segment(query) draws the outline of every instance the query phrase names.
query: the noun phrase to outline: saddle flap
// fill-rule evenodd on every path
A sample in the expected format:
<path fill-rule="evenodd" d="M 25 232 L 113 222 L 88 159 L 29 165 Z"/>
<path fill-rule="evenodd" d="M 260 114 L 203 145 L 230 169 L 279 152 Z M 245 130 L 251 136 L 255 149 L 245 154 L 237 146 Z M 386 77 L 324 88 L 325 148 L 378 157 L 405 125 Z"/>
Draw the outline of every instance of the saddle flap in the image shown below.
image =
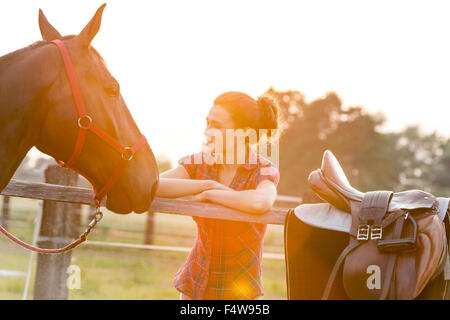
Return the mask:
<path fill-rule="evenodd" d="M 433 195 L 424 191 L 420 190 L 409 190 L 407 191 L 399 192 L 395 193 L 391 202 L 389 206 L 389 211 L 394 211 L 402 209 L 405 210 L 411 210 L 424 208 L 431 209 L 436 199 Z"/>
<path fill-rule="evenodd" d="M 352 217 L 349 213 L 342 211 L 331 205 L 327 203 L 320 203 L 316 204 L 305 204 L 295 207 L 294 212 L 295 216 L 303 222 L 311 226 L 323 229 L 349 233 L 351 228 L 352 222 Z"/>

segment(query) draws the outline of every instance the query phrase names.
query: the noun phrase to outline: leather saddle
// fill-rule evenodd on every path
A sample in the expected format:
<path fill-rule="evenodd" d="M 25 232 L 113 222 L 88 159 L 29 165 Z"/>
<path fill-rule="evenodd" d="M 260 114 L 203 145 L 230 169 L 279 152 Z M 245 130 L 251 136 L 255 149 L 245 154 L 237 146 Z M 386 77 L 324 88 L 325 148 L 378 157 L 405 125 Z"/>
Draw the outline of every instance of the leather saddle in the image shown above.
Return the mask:
<path fill-rule="evenodd" d="M 442 220 L 446 213 L 449 199 L 443 198 L 438 199 L 429 193 L 419 190 L 412 190 L 395 193 L 391 191 L 375 191 L 364 193 L 352 187 L 338 161 L 330 151 L 325 151 L 321 167 L 310 174 L 308 181 L 311 188 L 321 198 L 338 209 L 325 228 L 349 232 L 349 243 L 339 256 L 328 280 L 322 299 L 327 299 L 340 270 L 342 269 L 342 281 L 346 293 L 350 299 L 412 299 L 417 298 L 429 281 L 441 273 L 448 258 L 448 252 L 445 226 Z M 326 217 L 332 211 L 328 210 L 322 217 Z M 330 221 L 339 220 L 337 224 Z"/>

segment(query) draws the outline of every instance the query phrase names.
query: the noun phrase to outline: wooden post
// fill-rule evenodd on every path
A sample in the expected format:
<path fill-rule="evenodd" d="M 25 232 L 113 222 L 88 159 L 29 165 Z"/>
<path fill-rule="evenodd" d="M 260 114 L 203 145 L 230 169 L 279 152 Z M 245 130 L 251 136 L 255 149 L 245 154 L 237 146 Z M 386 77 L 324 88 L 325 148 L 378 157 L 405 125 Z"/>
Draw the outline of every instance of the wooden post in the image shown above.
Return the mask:
<path fill-rule="evenodd" d="M 147 212 L 146 223 L 145 239 L 144 243 L 148 245 L 153 244 L 154 228 L 154 212 L 150 211 Z"/>
<path fill-rule="evenodd" d="M 8 229 L 8 225 L 10 209 L 10 197 L 8 196 L 4 196 L 3 199 L 2 211 L 1 224 L 7 231 Z"/>
<path fill-rule="evenodd" d="M 80 213 L 81 205 L 45 200 L 43 204 L 43 212 L 38 243 L 38 246 L 45 248 L 57 248 L 67 245 L 79 236 L 80 228 Z M 62 300 L 68 298 L 67 278 L 68 274 L 66 273 L 71 261 L 71 251 L 65 253 L 54 255 L 42 254 L 38 254 L 36 276 L 34 290 L 34 300 L 48 300 L 53 299 Z M 45 171 L 45 179 L 46 183 L 77 186 L 78 175 L 74 172 L 55 165 L 51 165 Z"/>

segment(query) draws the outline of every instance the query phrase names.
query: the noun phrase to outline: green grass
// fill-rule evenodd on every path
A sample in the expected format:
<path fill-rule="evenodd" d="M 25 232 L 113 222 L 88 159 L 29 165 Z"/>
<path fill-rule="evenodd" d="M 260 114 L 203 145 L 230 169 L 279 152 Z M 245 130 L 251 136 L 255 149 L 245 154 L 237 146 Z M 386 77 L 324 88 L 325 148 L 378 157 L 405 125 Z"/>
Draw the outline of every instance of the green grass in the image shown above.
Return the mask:
<path fill-rule="evenodd" d="M 187 252 L 173 252 L 83 245 L 73 251 L 71 264 L 79 266 L 81 270 L 81 288 L 69 290 L 69 299 L 178 299 L 179 294 L 174 288 L 172 282 L 174 275 L 187 257 Z M 123 216 L 105 212 L 105 216 L 95 231 L 90 236 L 89 240 L 134 243 L 143 244 L 146 216 L 134 214 Z M 155 231 L 154 244 L 176 246 L 191 247 L 195 240 L 196 234 L 195 222 L 189 217 L 164 214 L 155 214 Z M 33 223 L 38 206 L 35 200 L 13 198 L 10 230 L 25 241 L 31 242 L 33 231 Z M 286 288 L 284 260 L 274 260 L 264 259 L 262 267 L 263 273 L 264 299 L 286 299 Z M 0 269 L 27 271 L 30 254 L 1 235 L 0 240 Z M 0 277 L 0 299 L 22 299 L 26 278 L 20 277 Z M 270 252 L 283 252 L 283 238 L 282 227 L 269 225 L 265 241 L 265 251 Z M 33 272 L 27 299 L 32 299 L 36 258 L 34 259 Z M 87 208 L 83 208 L 83 223 L 87 220 Z"/>

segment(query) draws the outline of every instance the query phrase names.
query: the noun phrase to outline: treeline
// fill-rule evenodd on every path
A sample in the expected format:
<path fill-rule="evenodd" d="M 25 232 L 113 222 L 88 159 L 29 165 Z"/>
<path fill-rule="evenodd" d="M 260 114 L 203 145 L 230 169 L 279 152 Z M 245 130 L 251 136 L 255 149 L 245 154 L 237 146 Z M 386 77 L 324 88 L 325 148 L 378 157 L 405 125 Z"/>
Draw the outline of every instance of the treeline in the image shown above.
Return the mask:
<path fill-rule="evenodd" d="M 450 139 L 443 137 L 436 133 L 426 134 L 421 131 L 419 126 L 410 126 L 397 133 L 379 131 L 386 119 L 381 113 L 374 114 L 368 113 L 362 106 L 354 106 L 344 109 L 338 94 L 331 92 L 309 103 L 305 102 L 305 95 L 298 91 L 279 91 L 271 88 L 265 92 L 275 98 L 280 105 L 282 128 L 279 144 L 280 148 L 279 155 L 281 179 L 278 193 L 303 197 L 306 202 L 315 200 L 307 185 L 308 174 L 319 167 L 324 150 L 329 149 L 334 153 L 341 163 L 350 181 L 355 187 L 364 191 L 383 189 L 398 191 L 410 189 L 422 189 L 440 196 L 450 196 Z"/>

